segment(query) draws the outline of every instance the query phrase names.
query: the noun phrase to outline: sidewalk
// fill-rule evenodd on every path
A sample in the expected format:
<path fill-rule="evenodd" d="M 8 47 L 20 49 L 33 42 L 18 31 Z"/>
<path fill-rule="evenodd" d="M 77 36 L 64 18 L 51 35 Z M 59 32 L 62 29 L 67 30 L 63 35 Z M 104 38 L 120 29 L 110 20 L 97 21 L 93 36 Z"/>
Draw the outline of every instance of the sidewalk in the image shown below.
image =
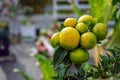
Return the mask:
<path fill-rule="evenodd" d="M 31 76 L 36 80 L 39 80 L 40 78 L 40 74 L 41 74 L 39 69 L 36 65 L 35 67 L 35 62 L 36 62 L 34 58 L 30 56 L 30 50 L 33 46 L 35 44 L 31 43 L 20 43 L 18 44 L 12 45 L 10 46 L 10 50 L 11 54 L 14 54 L 16 58 L 16 61 L 14 62 L 6 61 L 8 62 L 1 62 L 0 65 L 0 80 L 24 80 L 21 76 L 16 73 L 13 72 L 14 67 L 15 68 L 18 68 L 22 70 L 23 71 L 24 71 Z"/>

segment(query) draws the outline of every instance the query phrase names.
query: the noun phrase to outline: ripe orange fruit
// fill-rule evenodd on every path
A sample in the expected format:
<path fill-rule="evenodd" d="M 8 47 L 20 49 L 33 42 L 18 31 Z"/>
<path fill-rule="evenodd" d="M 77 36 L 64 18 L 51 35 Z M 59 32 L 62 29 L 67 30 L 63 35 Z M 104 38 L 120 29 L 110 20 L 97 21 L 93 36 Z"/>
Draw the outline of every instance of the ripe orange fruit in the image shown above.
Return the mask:
<path fill-rule="evenodd" d="M 81 38 L 80 43 L 83 48 L 87 49 L 91 49 L 96 45 L 97 41 L 97 39 L 95 35 L 91 32 L 85 32 L 87 33 L 83 33 L 81 36 Z"/>
<path fill-rule="evenodd" d="M 60 43 L 63 48 L 67 50 L 71 50 L 75 48 L 79 45 L 80 37 L 80 35 L 78 31 L 74 28 L 70 27 L 67 27 L 61 30 L 63 31 L 60 32 L 59 39 Z"/>
<path fill-rule="evenodd" d="M 94 18 L 90 15 L 85 15 L 81 16 L 78 20 L 78 23 L 84 23 L 88 26 L 90 27 L 94 25 L 96 22 Z"/>
<path fill-rule="evenodd" d="M 74 18 L 66 18 L 64 22 L 64 26 L 67 27 L 73 27 L 77 24 L 77 20 Z"/>
<path fill-rule="evenodd" d="M 76 29 L 80 32 L 78 33 L 82 33 L 80 34 L 84 33 L 88 31 L 88 28 L 86 24 L 82 23 L 78 23 L 75 27 L 75 29 Z"/>
<path fill-rule="evenodd" d="M 50 40 L 50 44 L 54 47 L 56 47 L 59 43 L 59 32 L 58 32 L 54 34 L 53 35 Z"/>
<path fill-rule="evenodd" d="M 107 28 L 105 24 L 103 23 L 97 23 L 93 28 L 92 32 L 93 30 L 93 32 L 96 36 L 98 40 L 102 40 L 105 39 L 105 38 L 107 34 Z"/>
<path fill-rule="evenodd" d="M 75 64 L 80 64 L 85 62 L 89 60 L 89 54 L 87 50 L 81 48 L 77 48 L 70 51 L 70 60 Z"/>

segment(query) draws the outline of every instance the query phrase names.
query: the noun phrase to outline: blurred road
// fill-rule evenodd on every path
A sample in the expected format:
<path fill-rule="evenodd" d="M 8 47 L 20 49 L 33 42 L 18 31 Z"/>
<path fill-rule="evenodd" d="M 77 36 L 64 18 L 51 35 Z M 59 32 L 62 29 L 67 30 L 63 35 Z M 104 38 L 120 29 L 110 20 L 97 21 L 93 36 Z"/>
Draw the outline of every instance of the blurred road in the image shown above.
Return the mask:
<path fill-rule="evenodd" d="M 19 44 L 15 44 L 10 46 L 10 50 L 11 54 L 14 54 L 16 59 L 17 60 L 13 62 L 9 61 L 5 62 L 0 62 L 0 80 L 24 80 L 20 75 L 14 72 L 13 71 L 14 68 L 18 68 L 30 75 L 30 76 L 34 78 L 34 80 L 40 80 L 41 73 L 38 67 L 39 66 L 34 65 L 36 64 L 36 60 L 32 57 L 30 56 L 31 50 L 31 48 L 35 45 L 32 43 L 17 43 Z M 89 63 L 94 63 L 92 56 L 89 61 Z M 92 50 L 91 49 L 90 53 L 94 52 Z"/>
<path fill-rule="evenodd" d="M 0 80 L 24 80 L 20 75 L 14 72 L 13 71 L 14 68 L 18 68 L 22 70 L 23 71 L 24 71 L 36 80 L 40 80 L 40 75 L 41 77 L 40 73 L 41 74 L 39 69 L 38 66 L 35 65 L 36 62 L 34 58 L 30 56 L 30 54 L 31 48 L 35 45 L 32 43 L 17 43 L 19 44 L 15 44 L 10 46 L 10 50 L 11 54 L 14 54 L 16 59 L 16 60 L 12 62 L 13 61 L 0 62 Z"/>

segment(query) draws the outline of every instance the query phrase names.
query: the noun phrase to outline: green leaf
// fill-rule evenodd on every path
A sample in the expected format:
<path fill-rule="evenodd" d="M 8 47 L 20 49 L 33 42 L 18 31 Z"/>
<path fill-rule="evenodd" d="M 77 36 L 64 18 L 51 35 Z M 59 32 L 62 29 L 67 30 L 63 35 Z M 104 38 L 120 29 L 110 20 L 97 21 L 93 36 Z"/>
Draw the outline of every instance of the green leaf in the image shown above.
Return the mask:
<path fill-rule="evenodd" d="M 76 69 L 79 71 L 81 67 L 81 64 L 75 64 Z"/>
<path fill-rule="evenodd" d="M 71 80 L 78 80 L 73 76 L 68 76 L 68 79 Z"/>
<path fill-rule="evenodd" d="M 108 57 L 103 55 L 102 57 L 101 55 L 101 59 L 106 62 L 110 61 L 109 60 Z"/>
<path fill-rule="evenodd" d="M 70 77 L 74 77 L 75 73 L 69 70 L 68 69 L 67 75 Z"/>
<path fill-rule="evenodd" d="M 94 65 L 91 65 L 93 68 L 98 69 L 98 67 Z"/>
<path fill-rule="evenodd" d="M 120 38 L 119 34 L 120 28 L 120 14 L 119 1 L 116 2 L 116 0 L 112 1 L 115 2 L 112 4 L 115 4 L 116 8 L 114 12 L 113 18 L 115 22 L 113 30 L 113 33 L 111 38 L 107 46 L 107 48 L 113 47 L 117 45 L 118 47 L 120 44 Z"/>
<path fill-rule="evenodd" d="M 118 0 L 112 0 L 112 4 L 115 5 L 120 1 Z"/>
<path fill-rule="evenodd" d="M 119 21 L 120 17 L 120 8 L 116 13 L 116 17 Z"/>
<path fill-rule="evenodd" d="M 91 68 L 94 68 L 88 63 L 83 63 L 82 66 L 83 64 L 83 69 L 87 72 L 91 70 Z"/>
<path fill-rule="evenodd" d="M 115 46 L 115 51 L 116 49 L 119 53 L 120 51 L 120 46 Z"/>
<path fill-rule="evenodd" d="M 112 56 L 111 56 L 112 59 L 115 58 L 115 59 L 120 57 L 119 52 L 120 54 L 120 49 L 116 47 L 113 49 L 107 49 L 110 53 L 111 51 Z M 112 57 L 113 56 L 113 58 Z"/>
<path fill-rule="evenodd" d="M 85 76 L 85 72 L 82 66 L 79 71 L 80 75 Z"/>
<path fill-rule="evenodd" d="M 53 80 L 51 78 L 56 75 L 55 71 L 53 67 L 50 67 L 51 63 L 49 59 L 44 56 L 37 54 L 33 55 L 33 57 L 38 61 L 40 65 L 40 69 L 42 72 L 44 80 Z"/>
<path fill-rule="evenodd" d="M 56 77 L 52 77 L 53 80 L 57 80 L 59 79 L 55 76 Z"/>
<path fill-rule="evenodd" d="M 119 46 L 120 44 L 120 35 L 119 37 L 120 29 L 120 18 L 118 19 L 116 19 L 113 33 L 112 37 L 109 42 L 107 46 L 108 48 L 116 46 Z"/>
<path fill-rule="evenodd" d="M 78 7 L 76 6 L 74 2 L 70 1 L 69 0 L 71 7 L 72 5 L 72 7 L 74 11 L 77 15 L 77 17 L 78 17 L 82 16 L 82 13 Z"/>
<path fill-rule="evenodd" d="M 16 68 L 12 71 L 16 72 L 24 78 L 24 80 L 35 80 L 30 76 L 26 74 L 26 73 L 19 69 Z"/>
<path fill-rule="evenodd" d="M 90 9 L 92 14 L 92 16 L 94 16 L 98 22 L 102 22 L 106 24 L 107 26 L 108 21 L 111 19 L 116 7 L 114 6 L 112 6 L 112 0 L 89 0 Z"/>
<path fill-rule="evenodd" d="M 59 32 L 64 28 L 65 28 L 64 24 L 61 23 L 60 29 L 59 27 L 57 30 Z"/>
<path fill-rule="evenodd" d="M 94 71 L 92 68 L 89 72 L 86 72 L 86 78 L 93 77 L 95 72 Z"/>
<path fill-rule="evenodd" d="M 61 77 L 57 76 L 53 77 L 52 76 L 52 80 L 63 80 Z"/>
<path fill-rule="evenodd" d="M 79 80 L 84 80 L 83 74 L 82 76 L 79 72 L 76 74 L 76 79 Z"/>
<path fill-rule="evenodd" d="M 78 71 L 77 76 L 78 79 L 81 78 L 81 80 L 83 80 L 85 75 L 85 71 L 83 67 L 84 67 L 82 63 L 82 65 L 80 64 L 76 64 L 75 66 Z"/>
<path fill-rule="evenodd" d="M 64 77 L 65 73 L 67 69 L 67 66 L 66 68 L 63 64 L 60 68 L 59 72 L 58 73 L 59 78 L 60 77 Z"/>
<path fill-rule="evenodd" d="M 99 70 L 101 70 L 101 66 L 99 62 L 98 65 Z"/>
<path fill-rule="evenodd" d="M 113 49 L 105 49 L 108 51 L 112 53 L 115 53 L 115 50 Z"/>
<path fill-rule="evenodd" d="M 114 66 L 114 71 L 116 74 L 119 73 L 120 69 L 120 64 L 118 63 L 117 62 Z"/>
<path fill-rule="evenodd" d="M 60 47 L 56 49 L 53 57 L 53 65 L 56 66 L 60 65 L 68 53 L 68 51 L 63 49 L 64 48 Z"/>

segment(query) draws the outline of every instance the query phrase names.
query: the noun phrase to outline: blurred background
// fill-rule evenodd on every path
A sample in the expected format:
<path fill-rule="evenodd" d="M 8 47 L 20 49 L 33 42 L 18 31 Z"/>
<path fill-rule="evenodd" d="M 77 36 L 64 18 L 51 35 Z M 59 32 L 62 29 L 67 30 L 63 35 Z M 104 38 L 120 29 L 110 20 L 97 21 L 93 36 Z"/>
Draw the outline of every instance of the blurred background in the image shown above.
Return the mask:
<path fill-rule="evenodd" d="M 40 80 L 40 79 L 42 76 L 38 66 L 39 65 L 36 60 L 32 57 L 29 55 L 36 53 L 40 54 L 42 53 L 46 54 L 51 58 L 53 54 L 54 50 L 52 46 L 50 45 L 49 40 L 51 38 L 52 34 L 56 32 L 56 28 L 57 30 L 60 26 L 60 22 L 61 24 L 63 22 L 65 18 L 72 17 L 76 18 L 77 20 L 78 16 L 75 13 L 72 7 L 69 3 L 68 1 L 72 1 L 70 0 L 0 0 L 0 80 L 24 80 L 21 76 L 13 72 L 14 67 L 15 68 L 18 68 L 32 76 L 35 80 Z M 73 0 L 74 4 L 81 10 L 83 14 L 90 14 L 90 11 L 89 0 Z M 109 21 L 108 23 L 109 27 L 108 30 L 110 31 L 113 27 L 114 23 L 113 21 Z M 93 59 L 89 62 L 93 63 Z"/>

